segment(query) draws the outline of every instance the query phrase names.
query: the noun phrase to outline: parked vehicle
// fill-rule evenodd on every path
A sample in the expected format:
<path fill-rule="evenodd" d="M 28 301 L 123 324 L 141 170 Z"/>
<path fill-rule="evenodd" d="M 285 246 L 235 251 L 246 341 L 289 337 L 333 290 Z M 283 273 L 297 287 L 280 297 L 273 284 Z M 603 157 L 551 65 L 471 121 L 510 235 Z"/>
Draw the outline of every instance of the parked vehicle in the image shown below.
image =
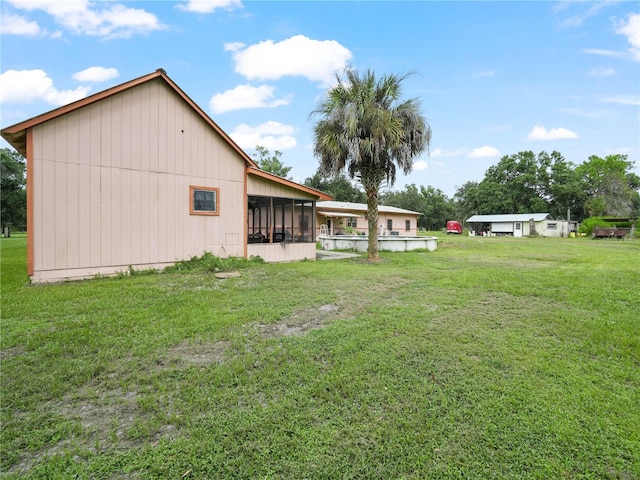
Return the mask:
<path fill-rule="evenodd" d="M 448 234 L 462 234 L 463 230 L 463 227 L 461 223 L 457 221 L 451 220 L 452 221 L 447 221 L 446 228 L 447 235 Z"/>

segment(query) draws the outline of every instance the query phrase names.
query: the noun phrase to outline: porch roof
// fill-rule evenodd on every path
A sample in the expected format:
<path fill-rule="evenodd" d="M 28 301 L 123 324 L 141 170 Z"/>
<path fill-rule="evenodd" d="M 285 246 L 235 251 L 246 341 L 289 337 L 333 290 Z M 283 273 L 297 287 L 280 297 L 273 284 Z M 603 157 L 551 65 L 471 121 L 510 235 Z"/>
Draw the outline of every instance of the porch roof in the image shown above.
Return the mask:
<path fill-rule="evenodd" d="M 536 222 L 548 219 L 553 220 L 549 213 L 528 213 L 526 214 L 508 214 L 486 215 L 474 215 L 465 221 L 468 223 L 488 223 L 511 222 L 526 222 L 532 219 Z"/>
<path fill-rule="evenodd" d="M 317 211 L 317 214 L 327 217 L 331 217 L 335 218 L 342 217 L 360 217 L 363 215 L 351 214 L 353 213 L 339 212 L 335 212 Z"/>

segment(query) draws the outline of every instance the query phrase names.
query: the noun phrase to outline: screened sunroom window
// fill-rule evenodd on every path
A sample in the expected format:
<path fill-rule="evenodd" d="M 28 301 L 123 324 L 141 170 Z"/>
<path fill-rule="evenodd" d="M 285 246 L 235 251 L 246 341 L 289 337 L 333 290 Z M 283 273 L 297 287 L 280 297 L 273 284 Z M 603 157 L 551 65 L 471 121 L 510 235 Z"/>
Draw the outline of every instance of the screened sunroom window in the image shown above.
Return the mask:
<path fill-rule="evenodd" d="M 248 226 L 248 243 L 274 243 L 289 242 L 298 243 L 302 242 L 309 243 L 315 241 L 314 201 L 310 200 L 281 197 L 249 196 L 247 218 Z"/>

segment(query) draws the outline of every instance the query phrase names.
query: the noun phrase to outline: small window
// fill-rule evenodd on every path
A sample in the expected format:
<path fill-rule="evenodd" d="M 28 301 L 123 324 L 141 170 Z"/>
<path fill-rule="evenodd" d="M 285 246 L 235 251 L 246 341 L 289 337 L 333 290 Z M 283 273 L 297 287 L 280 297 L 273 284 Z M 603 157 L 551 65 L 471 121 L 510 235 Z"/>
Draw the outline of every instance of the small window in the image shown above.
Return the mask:
<path fill-rule="evenodd" d="M 410 220 L 406 220 L 405 223 L 405 229 L 406 231 L 410 231 L 411 229 L 411 222 Z"/>
<path fill-rule="evenodd" d="M 347 227 L 357 228 L 357 218 L 353 217 L 349 217 L 348 219 L 347 217 Z"/>
<path fill-rule="evenodd" d="M 557 223 L 548 223 L 547 228 L 549 230 L 557 230 Z"/>
<path fill-rule="evenodd" d="M 393 224 L 392 219 L 388 219 L 387 222 L 387 230 L 391 231 L 392 229 L 393 231 Z"/>
<path fill-rule="evenodd" d="M 190 186 L 190 214 L 195 215 L 219 215 L 219 189 L 211 187 Z"/>

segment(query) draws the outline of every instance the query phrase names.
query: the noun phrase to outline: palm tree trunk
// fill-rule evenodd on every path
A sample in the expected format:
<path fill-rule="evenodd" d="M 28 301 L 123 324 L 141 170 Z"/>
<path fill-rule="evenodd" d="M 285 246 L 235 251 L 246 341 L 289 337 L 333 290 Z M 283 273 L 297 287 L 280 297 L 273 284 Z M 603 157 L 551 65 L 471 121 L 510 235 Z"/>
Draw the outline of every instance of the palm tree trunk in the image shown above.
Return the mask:
<path fill-rule="evenodd" d="M 378 243 L 378 189 L 365 188 L 367 199 L 368 231 L 368 260 L 379 260 Z"/>

